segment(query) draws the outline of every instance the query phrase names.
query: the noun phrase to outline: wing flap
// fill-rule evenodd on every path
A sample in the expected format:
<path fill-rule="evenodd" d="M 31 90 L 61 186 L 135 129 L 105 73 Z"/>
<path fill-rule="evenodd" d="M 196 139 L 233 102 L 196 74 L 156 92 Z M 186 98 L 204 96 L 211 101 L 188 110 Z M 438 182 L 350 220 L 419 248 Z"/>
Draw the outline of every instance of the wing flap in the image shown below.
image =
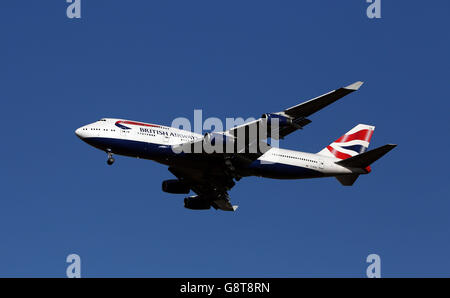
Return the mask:
<path fill-rule="evenodd" d="M 219 209 L 225 211 L 234 211 L 239 207 L 236 205 L 232 205 L 229 200 L 228 198 L 220 198 L 213 200 L 211 205 L 216 209 Z"/>

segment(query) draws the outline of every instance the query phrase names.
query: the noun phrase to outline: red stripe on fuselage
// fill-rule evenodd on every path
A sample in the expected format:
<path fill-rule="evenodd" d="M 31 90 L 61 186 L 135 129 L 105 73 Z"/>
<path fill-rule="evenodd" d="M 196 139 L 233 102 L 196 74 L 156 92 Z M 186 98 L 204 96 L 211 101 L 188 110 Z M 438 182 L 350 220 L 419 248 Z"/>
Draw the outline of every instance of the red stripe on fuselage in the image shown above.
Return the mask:
<path fill-rule="evenodd" d="M 369 142 L 373 134 L 373 130 L 369 130 L 365 129 L 367 130 L 361 130 L 352 134 L 348 135 L 344 135 L 335 141 L 335 143 L 348 142 L 354 140 L 360 140 Z"/>
<path fill-rule="evenodd" d="M 148 124 L 139 122 L 131 121 L 117 121 L 116 124 L 125 124 L 134 125 L 150 127 L 159 127 L 158 125 Z"/>

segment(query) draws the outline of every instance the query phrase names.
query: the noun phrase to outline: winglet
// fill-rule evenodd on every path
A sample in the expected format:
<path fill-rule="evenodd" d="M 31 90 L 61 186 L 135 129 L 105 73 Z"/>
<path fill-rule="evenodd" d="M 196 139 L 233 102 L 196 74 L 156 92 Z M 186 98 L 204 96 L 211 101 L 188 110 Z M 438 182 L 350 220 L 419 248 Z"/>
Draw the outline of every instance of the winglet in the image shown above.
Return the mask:
<path fill-rule="evenodd" d="M 348 86 L 344 87 L 346 89 L 355 91 L 360 89 L 359 88 L 365 83 L 361 81 L 357 81 L 359 82 L 356 82 Z"/>
<path fill-rule="evenodd" d="M 238 209 L 238 205 L 233 205 L 232 208 L 233 206 L 233 211 L 236 211 Z"/>

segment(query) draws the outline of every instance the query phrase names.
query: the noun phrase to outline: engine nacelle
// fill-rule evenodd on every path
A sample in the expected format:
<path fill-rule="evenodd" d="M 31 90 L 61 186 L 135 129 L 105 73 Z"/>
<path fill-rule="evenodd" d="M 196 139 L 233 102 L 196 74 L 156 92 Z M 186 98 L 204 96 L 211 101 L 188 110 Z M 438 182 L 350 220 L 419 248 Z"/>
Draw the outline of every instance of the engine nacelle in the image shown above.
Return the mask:
<path fill-rule="evenodd" d="M 179 180 L 175 179 L 169 179 L 171 180 L 166 180 L 162 182 L 162 190 L 165 192 L 175 194 L 187 194 L 190 192 L 190 188 L 186 184 Z"/>
<path fill-rule="evenodd" d="M 268 124 L 270 124 L 274 119 L 278 119 L 279 126 L 291 125 L 292 123 L 292 119 L 288 117 L 285 116 L 272 113 L 267 113 L 269 114 L 264 114 L 260 117 L 267 120 Z"/>
<path fill-rule="evenodd" d="M 197 210 L 207 210 L 211 208 L 211 204 L 210 204 L 209 200 L 199 196 L 193 196 L 189 197 L 186 197 L 184 200 L 184 207 L 188 209 Z"/>

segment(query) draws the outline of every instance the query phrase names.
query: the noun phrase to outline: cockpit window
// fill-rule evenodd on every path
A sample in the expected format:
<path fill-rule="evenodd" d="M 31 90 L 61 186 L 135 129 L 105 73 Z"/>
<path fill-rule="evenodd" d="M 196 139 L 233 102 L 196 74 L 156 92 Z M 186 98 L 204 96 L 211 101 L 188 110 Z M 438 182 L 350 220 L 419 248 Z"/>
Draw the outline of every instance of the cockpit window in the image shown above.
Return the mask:
<path fill-rule="evenodd" d="M 107 120 L 103 118 L 98 121 L 105 121 Z"/>

